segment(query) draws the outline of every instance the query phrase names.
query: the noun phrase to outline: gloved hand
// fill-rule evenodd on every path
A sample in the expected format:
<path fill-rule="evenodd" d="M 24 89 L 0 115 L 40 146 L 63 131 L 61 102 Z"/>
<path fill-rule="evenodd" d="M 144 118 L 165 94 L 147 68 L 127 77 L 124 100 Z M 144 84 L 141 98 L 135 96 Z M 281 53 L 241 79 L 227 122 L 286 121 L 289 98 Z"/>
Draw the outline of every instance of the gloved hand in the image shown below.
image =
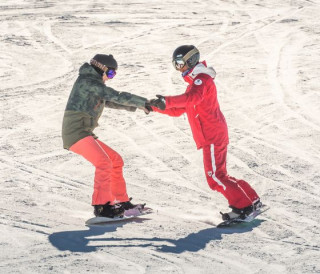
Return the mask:
<path fill-rule="evenodd" d="M 145 104 L 145 110 L 146 108 L 149 112 L 149 113 L 153 111 L 153 110 L 151 106 L 150 101 L 147 101 Z"/>
<path fill-rule="evenodd" d="M 157 95 L 155 96 L 159 98 L 158 99 L 154 99 L 150 100 L 150 105 L 158 108 L 161 110 L 165 110 L 166 106 L 166 104 L 165 97 L 161 95 Z"/>
<path fill-rule="evenodd" d="M 148 101 L 146 102 L 144 107 L 141 107 L 141 109 L 146 113 L 144 114 L 149 114 L 152 110 L 153 112 L 153 110 L 150 104 L 150 101 Z"/>

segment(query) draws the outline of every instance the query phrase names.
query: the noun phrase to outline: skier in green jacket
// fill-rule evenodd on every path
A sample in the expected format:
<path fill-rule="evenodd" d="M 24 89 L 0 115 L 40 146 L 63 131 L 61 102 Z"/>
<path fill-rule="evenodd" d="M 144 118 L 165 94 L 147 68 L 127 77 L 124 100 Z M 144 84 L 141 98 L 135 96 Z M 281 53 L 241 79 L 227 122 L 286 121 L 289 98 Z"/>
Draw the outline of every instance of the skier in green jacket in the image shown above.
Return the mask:
<path fill-rule="evenodd" d="M 125 211 L 142 205 L 132 205 L 127 194 L 125 181 L 123 177 L 123 161 L 120 155 L 98 139 L 92 131 L 98 126 L 98 121 L 105 107 L 134 111 L 138 108 L 143 110 L 148 113 L 148 106 L 147 99 L 142 97 L 125 92 L 119 92 L 105 85 L 105 82 L 109 81 L 115 77 L 118 66 L 116 61 L 112 55 L 97 54 L 91 59 L 90 64 L 86 63 L 81 66 L 79 71 L 79 75 L 73 87 L 67 103 L 64 115 L 62 129 L 63 147 L 82 156 L 89 161 L 95 166 L 94 190 L 92 198 L 92 203 L 95 215 L 112 218 L 124 214 Z"/>

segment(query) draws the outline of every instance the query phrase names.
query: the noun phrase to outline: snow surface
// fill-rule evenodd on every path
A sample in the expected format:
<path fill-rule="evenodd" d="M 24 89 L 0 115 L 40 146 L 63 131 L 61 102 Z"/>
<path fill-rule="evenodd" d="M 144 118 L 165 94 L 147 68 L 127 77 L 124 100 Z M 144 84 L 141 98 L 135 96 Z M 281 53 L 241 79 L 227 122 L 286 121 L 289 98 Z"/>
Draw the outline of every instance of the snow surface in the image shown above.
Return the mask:
<path fill-rule="evenodd" d="M 319 94 L 320 48 L 320 2 L 315 0 L 252 1 L 240 0 L 211 1 L 207 0 L 148 0 L 70 1 L 0 0 L 0 100 L 1 104 L 0 153 L 0 215 L 0 273 L 320 273 L 319 201 L 320 181 L 320 98 Z M 70 90 L 76 78 L 79 67 L 97 53 L 112 53 L 118 61 L 120 67 L 116 78 L 110 83 L 114 88 L 151 98 L 157 94 L 172 95 L 184 92 L 186 85 L 171 64 L 171 53 L 180 44 L 195 44 L 200 50 L 203 58 L 218 71 L 216 80 L 221 108 L 225 115 L 229 126 L 230 137 L 228 168 L 230 175 L 248 180 L 271 208 L 250 225 L 229 229 L 219 229 L 215 227 L 220 221 L 219 211 L 227 211 L 227 203 L 221 194 L 210 191 L 204 176 L 201 151 L 196 150 L 187 121 L 185 117 L 173 118 L 155 113 L 146 116 L 142 111 L 134 113 L 106 109 L 95 134 L 123 156 L 129 195 L 137 202 L 145 202 L 156 212 L 136 221 L 103 227 L 86 227 L 83 222 L 92 216 L 91 197 L 94 168 L 82 158 L 63 149 L 60 132 L 63 113 Z"/>

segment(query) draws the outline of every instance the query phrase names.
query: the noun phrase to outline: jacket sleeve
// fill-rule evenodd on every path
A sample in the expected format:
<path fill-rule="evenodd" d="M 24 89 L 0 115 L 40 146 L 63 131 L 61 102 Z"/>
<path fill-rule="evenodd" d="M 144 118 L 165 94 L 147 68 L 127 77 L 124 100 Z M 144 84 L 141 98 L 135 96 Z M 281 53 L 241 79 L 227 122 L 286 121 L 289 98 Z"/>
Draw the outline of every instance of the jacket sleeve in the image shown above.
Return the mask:
<path fill-rule="evenodd" d="M 185 108 L 173 108 L 162 110 L 159 109 L 155 107 L 152 107 L 153 111 L 157 112 L 171 116 L 176 117 L 180 116 L 184 113 L 186 112 Z"/>
<path fill-rule="evenodd" d="M 132 112 L 135 112 L 137 108 L 138 107 L 129 106 L 121 105 L 113 102 L 107 101 L 105 103 L 105 107 L 108 108 L 118 109 L 125 110 Z"/>
<path fill-rule="evenodd" d="M 126 92 L 119 92 L 109 87 L 105 86 L 104 95 L 104 99 L 109 102 L 115 103 L 120 105 L 136 107 L 144 107 L 147 100 L 146 98 L 142 97 Z"/>
<path fill-rule="evenodd" d="M 194 81 L 189 92 L 180 95 L 174 96 L 165 96 L 166 104 L 166 108 L 170 109 L 171 108 L 182 108 L 186 107 L 190 105 L 198 105 L 203 99 L 204 95 L 207 90 L 206 83 L 207 79 L 203 76 L 201 77 L 197 77 Z"/>

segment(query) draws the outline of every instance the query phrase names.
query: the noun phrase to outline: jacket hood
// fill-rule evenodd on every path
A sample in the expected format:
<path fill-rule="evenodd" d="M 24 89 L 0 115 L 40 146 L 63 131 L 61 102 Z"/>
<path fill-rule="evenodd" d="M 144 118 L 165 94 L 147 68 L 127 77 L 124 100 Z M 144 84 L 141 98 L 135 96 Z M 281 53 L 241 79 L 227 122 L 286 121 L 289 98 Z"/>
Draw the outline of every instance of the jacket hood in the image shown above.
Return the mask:
<path fill-rule="evenodd" d="M 79 75 L 88 75 L 94 78 L 100 79 L 102 82 L 102 78 L 96 71 L 92 66 L 87 63 L 85 63 L 80 67 L 79 71 Z"/>
<path fill-rule="evenodd" d="M 216 71 L 212 68 L 214 67 L 207 67 L 206 61 L 202 61 L 193 68 L 187 75 L 183 76 L 184 80 L 188 83 L 190 84 L 194 82 L 193 81 L 197 76 L 197 75 L 202 73 L 208 75 L 214 79 L 216 75 Z"/>

